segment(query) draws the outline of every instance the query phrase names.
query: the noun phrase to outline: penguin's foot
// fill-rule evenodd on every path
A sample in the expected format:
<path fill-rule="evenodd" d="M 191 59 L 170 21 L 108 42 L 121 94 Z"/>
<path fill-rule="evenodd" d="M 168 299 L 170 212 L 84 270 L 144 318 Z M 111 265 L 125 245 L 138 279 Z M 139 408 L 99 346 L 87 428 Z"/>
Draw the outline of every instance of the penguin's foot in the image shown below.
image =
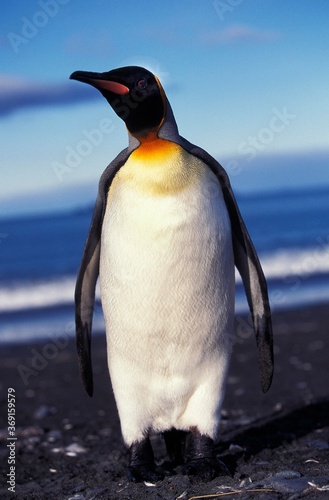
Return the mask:
<path fill-rule="evenodd" d="M 194 429 L 187 435 L 185 457 L 185 464 L 182 468 L 182 474 L 196 477 L 204 481 L 210 481 L 220 475 L 231 475 L 228 469 L 223 462 L 219 461 L 216 457 L 213 450 L 214 444 L 213 440 L 209 437 L 201 434 L 197 429 Z"/>
<path fill-rule="evenodd" d="M 130 459 L 128 469 L 128 477 L 131 482 L 140 482 L 145 481 L 153 483 L 163 479 L 165 472 L 160 468 L 155 465 L 153 452 L 149 438 L 147 437 L 139 443 L 134 443 L 130 448 Z"/>
<path fill-rule="evenodd" d="M 128 477 L 129 481 L 134 482 L 146 482 L 155 483 L 158 481 L 163 480 L 165 473 L 161 468 L 155 465 L 147 464 L 141 464 L 139 465 L 131 466 L 130 464 L 128 467 Z"/>
<path fill-rule="evenodd" d="M 222 475 L 227 476 L 231 476 L 231 475 L 225 464 L 217 459 L 216 457 L 207 457 L 188 461 L 182 468 L 182 474 L 195 477 L 203 481 L 208 482 L 212 480 L 216 477 Z"/>

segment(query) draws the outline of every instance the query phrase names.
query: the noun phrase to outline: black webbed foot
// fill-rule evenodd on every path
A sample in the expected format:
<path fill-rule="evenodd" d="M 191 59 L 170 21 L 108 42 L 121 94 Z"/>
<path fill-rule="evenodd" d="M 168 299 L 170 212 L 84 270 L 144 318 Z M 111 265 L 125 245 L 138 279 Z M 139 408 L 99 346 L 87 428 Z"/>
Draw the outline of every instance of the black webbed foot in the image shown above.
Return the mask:
<path fill-rule="evenodd" d="M 214 443 L 210 437 L 203 435 L 197 430 L 193 430 L 188 434 L 186 442 L 185 460 L 185 464 L 182 468 L 182 474 L 196 477 L 204 481 L 210 481 L 216 477 L 222 475 L 231 475 L 225 464 L 217 459 L 213 451 Z"/>
<path fill-rule="evenodd" d="M 142 464 L 134 466 L 128 466 L 128 477 L 129 481 L 136 482 L 146 482 L 155 483 L 158 481 L 163 480 L 165 473 L 162 469 L 156 466 L 152 466 L 149 464 Z"/>
<path fill-rule="evenodd" d="M 182 474 L 196 477 L 205 482 L 208 482 L 212 480 L 216 477 L 222 475 L 227 476 L 231 475 L 225 464 L 217 459 L 215 456 L 211 458 L 201 458 L 193 460 L 188 461 L 182 468 Z"/>
<path fill-rule="evenodd" d="M 140 442 L 133 444 L 130 448 L 130 459 L 128 469 L 128 477 L 131 482 L 140 482 L 145 481 L 154 483 L 164 478 L 165 472 L 159 467 L 157 467 L 154 461 L 154 456 L 149 437 Z"/>

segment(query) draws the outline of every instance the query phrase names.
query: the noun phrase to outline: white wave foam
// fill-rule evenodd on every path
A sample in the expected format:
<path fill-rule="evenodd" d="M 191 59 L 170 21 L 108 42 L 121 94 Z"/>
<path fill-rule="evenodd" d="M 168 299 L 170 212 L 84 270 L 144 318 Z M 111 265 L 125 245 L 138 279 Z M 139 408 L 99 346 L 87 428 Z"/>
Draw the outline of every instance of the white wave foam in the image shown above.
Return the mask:
<path fill-rule="evenodd" d="M 282 250 L 274 252 L 270 254 L 264 255 L 261 259 L 262 266 L 265 274 L 268 279 L 283 278 L 290 276 L 300 277 L 305 279 L 309 276 L 319 274 L 325 274 L 329 272 L 329 246 L 319 243 L 319 246 L 308 249 L 300 249 Z"/>
<path fill-rule="evenodd" d="M 19 283 L 15 285 L 11 285 L 6 287 L 0 287 L 0 312 L 10 312 L 27 309 L 37 309 L 59 305 L 72 304 L 74 299 L 74 293 L 76 277 L 66 277 L 68 278 L 53 279 L 46 281 L 42 281 L 26 283 Z M 95 296 L 100 296 L 99 293 Z"/>
<path fill-rule="evenodd" d="M 329 273 L 329 246 L 319 244 L 319 246 L 308 249 L 290 249 L 280 250 L 260 255 L 261 264 L 265 275 L 268 280 L 279 279 L 285 280 L 287 278 L 300 278 L 304 280 L 312 276 Z M 241 283 L 241 278 L 236 270 L 236 280 Z"/>

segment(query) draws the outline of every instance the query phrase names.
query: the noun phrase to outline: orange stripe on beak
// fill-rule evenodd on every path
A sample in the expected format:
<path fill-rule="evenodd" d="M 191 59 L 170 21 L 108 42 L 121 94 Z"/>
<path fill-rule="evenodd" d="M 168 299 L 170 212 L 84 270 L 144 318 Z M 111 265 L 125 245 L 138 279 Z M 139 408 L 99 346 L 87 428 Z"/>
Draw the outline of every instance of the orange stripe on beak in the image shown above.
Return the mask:
<path fill-rule="evenodd" d="M 91 79 L 90 82 L 93 85 L 98 89 L 106 90 L 114 93 L 120 95 L 125 95 L 129 93 L 129 88 L 126 86 L 122 84 L 116 82 L 98 79 Z"/>

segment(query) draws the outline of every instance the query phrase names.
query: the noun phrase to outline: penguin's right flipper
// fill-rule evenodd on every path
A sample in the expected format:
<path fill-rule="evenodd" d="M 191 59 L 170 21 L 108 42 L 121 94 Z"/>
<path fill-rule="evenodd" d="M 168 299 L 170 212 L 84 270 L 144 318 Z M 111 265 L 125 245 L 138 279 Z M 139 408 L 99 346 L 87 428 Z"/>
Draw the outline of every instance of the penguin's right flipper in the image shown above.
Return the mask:
<path fill-rule="evenodd" d="M 75 288 L 75 310 L 76 332 L 76 343 L 80 366 L 80 370 L 83 384 L 88 394 L 93 396 L 93 380 L 91 356 L 91 339 L 92 321 L 95 297 L 95 288 L 99 273 L 99 266 L 101 239 L 102 226 L 106 205 L 108 191 L 116 173 L 127 160 L 131 152 L 128 148 L 124 150 L 111 162 L 102 175 L 100 180 L 98 194 L 91 224 L 85 246 Z"/>
<path fill-rule="evenodd" d="M 80 366 L 80 370 L 83 384 L 89 396 L 93 396 L 93 379 L 91 357 L 91 333 L 95 294 L 95 289 L 99 271 L 100 243 L 100 237 L 102 221 L 103 203 L 98 195 L 95 208 L 80 267 L 77 279 L 75 291 L 75 310 L 76 332 L 76 343 Z"/>

